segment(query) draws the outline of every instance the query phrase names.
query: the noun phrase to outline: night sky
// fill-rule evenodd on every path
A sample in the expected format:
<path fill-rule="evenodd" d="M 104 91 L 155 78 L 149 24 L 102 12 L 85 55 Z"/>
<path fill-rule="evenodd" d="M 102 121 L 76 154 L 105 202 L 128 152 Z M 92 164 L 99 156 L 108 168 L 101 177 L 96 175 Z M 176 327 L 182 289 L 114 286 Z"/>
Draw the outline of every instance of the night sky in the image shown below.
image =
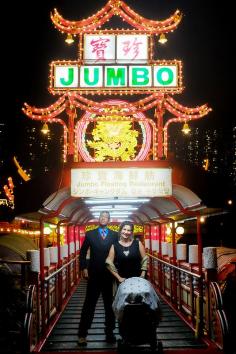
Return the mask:
<path fill-rule="evenodd" d="M 184 83 L 185 89 L 183 93 L 173 97 L 180 103 L 187 106 L 193 107 L 207 103 L 214 111 L 194 125 L 201 127 L 215 127 L 224 131 L 230 131 L 236 120 L 233 105 L 235 98 L 234 87 L 235 75 L 234 52 L 235 40 L 233 36 L 233 2 L 228 0 L 222 3 L 218 2 L 199 0 L 127 0 L 126 3 L 143 16 L 155 20 L 162 20 L 169 17 L 177 9 L 181 10 L 184 15 L 181 23 L 175 31 L 167 35 L 168 41 L 164 46 L 158 45 L 156 59 L 181 59 L 183 63 Z M 65 36 L 54 28 L 50 19 L 50 11 L 56 8 L 63 17 L 72 20 L 79 20 L 91 15 L 106 4 L 105 0 L 66 0 L 50 1 L 17 2 L 12 8 L 10 2 L 6 7 L 4 13 L 8 18 L 13 36 L 8 35 L 8 26 L 3 34 L 2 43 L 5 49 L 2 61 L 9 67 L 2 72 L 3 85 L 1 89 L 6 89 L 4 95 L 3 113 L 0 120 L 8 122 L 15 132 L 10 136 L 17 138 L 10 141 L 10 150 L 16 149 L 15 144 L 20 144 L 20 131 L 30 121 L 21 111 L 24 101 L 37 107 L 44 107 L 55 102 L 58 97 L 50 95 L 47 89 L 49 85 L 49 63 L 53 60 L 60 59 L 75 60 L 77 56 L 77 47 L 75 43 L 70 47 L 64 42 Z"/>

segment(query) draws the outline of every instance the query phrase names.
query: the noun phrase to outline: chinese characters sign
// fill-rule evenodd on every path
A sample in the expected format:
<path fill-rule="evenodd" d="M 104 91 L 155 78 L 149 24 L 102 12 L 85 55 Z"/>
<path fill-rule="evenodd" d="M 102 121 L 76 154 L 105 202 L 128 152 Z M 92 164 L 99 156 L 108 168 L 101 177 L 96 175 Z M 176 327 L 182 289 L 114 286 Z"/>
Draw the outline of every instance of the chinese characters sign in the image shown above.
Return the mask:
<path fill-rule="evenodd" d="M 183 90 L 182 81 L 182 62 L 178 60 L 161 60 L 149 62 L 148 41 L 148 36 L 139 34 L 138 35 L 128 34 L 118 35 L 117 34 L 84 34 L 83 60 L 77 61 L 57 61 L 51 63 L 50 92 L 55 93 L 63 93 L 69 90 L 77 90 L 82 92 L 91 93 L 95 92 L 99 89 L 102 94 L 113 91 L 122 93 L 130 90 L 134 93 L 147 93 L 158 91 L 172 93 L 179 93 Z"/>
<path fill-rule="evenodd" d="M 160 197 L 172 195 L 172 170 L 169 168 L 128 168 L 124 169 L 118 168 L 109 168 L 101 169 L 97 168 L 89 169 L 79 168 L 71 170 L 71 195 L 74 197 L 131 197 L 129 196 L 138 197 Z"/>
<path fill-rule="evenodd" d="M 121 35 L 117 36 L 117 63 L 128 63 L 126 62 L 134 63 L 147 63 L 148 57 L 148 47 L 147 36 L 143 35 L 136 35 L 138 36 L 130 35 Z"/>
<path fill-rule="evenodd" d="M 85 63 L 89 64 L 100 63 L 114 63 L 115 57 L 115 36 L 109 35 L 85 35 L 84 38 L 85 38 L 84 43 L 84 59 Z"/>
<path fill-rule="evenodd" d="M 104 35 L 84 35 L 84 62 L 87 64 L 112 63 L 147 63 L 148 57 L 148 37 L 145 35 Z"/>

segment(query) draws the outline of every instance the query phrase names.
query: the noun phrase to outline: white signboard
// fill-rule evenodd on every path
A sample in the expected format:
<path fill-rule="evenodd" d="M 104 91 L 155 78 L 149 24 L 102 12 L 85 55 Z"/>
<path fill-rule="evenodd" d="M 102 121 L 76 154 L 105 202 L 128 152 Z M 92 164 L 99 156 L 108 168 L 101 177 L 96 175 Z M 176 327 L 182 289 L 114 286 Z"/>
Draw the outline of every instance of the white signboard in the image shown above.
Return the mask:
<path fill-rule="evenodd" d="M 101 66 L 92 66 L 93 70 L 91 70 L 91 66 L 81 66 L 80 69 L 80 86 L 83 87 L 91 87 L 91 85 L 94 87 L 102 87 L 103 85 L 103 67 Z"/>
<path fill-rule="evenodd" d="M 119 168 L 93 168 L 89 169 L 81 168 L 71 170 L 71 196 L 76 197 L 136 197 L 160 197 L 172 195 L 172 168 L 127 168 L 123 169 Z"/>
<path fill-rule="evenodd" d="M 175 65 L 168 65 L 161 67 L 155 66 L 154 69 L 154 76 L 153 74 L 154 79 L 153 86 L 158 87 L 173 87 L 177 86 L 178 82 L 177 81 L 178 76 L 177 73 L 177 66 Z"/>
<path fill-rule="evenodd" d="M 109 35 L 103 34 L 99 35 L 85 34 L 84 37 L 84 61 L 86 64 L 107 63 L 132 63 L 134 64 L 139 63 L 143 64 L 147 63 L 148 59 L 148 35 Z"/>
<path fill-rule="evenodd" d="M 148 37 L 145 35 L 118 35 L 117 38 L 117 63 L 140 63 L 144 64 L 147 63 L 148 59 Z"/>
<path fill-rule="evenodd" d="M 59 66 L 55 66 L 55 75 L 54 73 L 55 81 L 55 87 L 62 88 L 66 86 L 67 87 L 75 88 L 78 87 L 79 83 L 78 75 L 79 71 L 79 68 L 76 66 L 69 66 L 71 67 L 66 66 L 62 66 L 58 65 Z"/>
<path fill-rule="evenodd" d="M 157 65 L 153 66 L 143 65 L 134 65 L 130 66 L 122 65 L 114 65 L 102 66 L 98 65 L 78 66 L 67 64 L 65 62 L 64 66 L 56 64 L 54 66 L 54 78 L 53 88 L 70 88 L 79 89 L 88 88 L 92 89 L 97 87 L 110 88 L 117 88 L 121 87 L 134 88 L 140 88 L 151 87 L 159 89 L 166 88 L 178 88 L 179 84 L 178 75 L 180 63 L 173 65 Z"/>
<path fill-rule="evenodd" d="M 87 34 L 89 35 L 84 35 L 84 60 L 86 64 L 103 63 L 114 63 L 115 61 L 115 35 L 91 35 Z"/>
<path fill-rule="evenodd" d="M 131 87 L 139 87 L 152 86 L 152 77 L 153 79 L 152 71 L 152 67 L 150 66 L 129 66 L 129 83 Z"/>

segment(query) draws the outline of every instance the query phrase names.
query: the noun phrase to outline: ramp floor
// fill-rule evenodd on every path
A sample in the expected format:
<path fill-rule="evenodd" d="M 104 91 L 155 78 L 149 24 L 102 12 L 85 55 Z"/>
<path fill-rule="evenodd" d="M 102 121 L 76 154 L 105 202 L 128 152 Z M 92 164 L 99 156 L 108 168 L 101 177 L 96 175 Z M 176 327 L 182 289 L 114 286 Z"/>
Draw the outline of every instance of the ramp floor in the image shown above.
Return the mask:
<path fill-rule="evenodd" d="M 94 351 L 116 351 L 117 347 L 117 344 L 109 344 L 105 342 L 104 325 L 104 312 L 102 298 L 98 301 L 93 322 L 87 338 L 88 343 L 87 346 L 82 348 L 78 346 L 78 327 L 86 289 L 86 281 L 82 280 L 68 303 L 63 313 L 59 319 L 41 350 L 43 352 L 84 351 L 82 352 Z M 195 349 L 206 348 L 205 344 L 195 339 L 194 334 L 191 330 L 161 298 L 162 315 L 162 319 L 157 329 L 157 339 L 162 342 L 164 349 Z M 119 335 L 118 324 L 114 332 L 118 340 L 120 337 Z"/>

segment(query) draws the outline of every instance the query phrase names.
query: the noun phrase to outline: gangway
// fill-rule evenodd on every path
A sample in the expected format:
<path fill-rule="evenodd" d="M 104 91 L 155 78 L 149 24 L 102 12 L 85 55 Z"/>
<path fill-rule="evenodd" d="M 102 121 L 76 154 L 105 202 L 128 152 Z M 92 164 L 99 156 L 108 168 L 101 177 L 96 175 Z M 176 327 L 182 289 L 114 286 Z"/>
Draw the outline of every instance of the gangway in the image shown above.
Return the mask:
<path fill-rule="evenodd" d="M 20 335 L 23 347 L 21 351 L 15 351 L 15 353 L 27 354 L 34 353 L 63 353 L 74 352 L 99 353 L 117 352 L 117 345 L 108 345 L 105 340 L 104 331 L 104 312 L 101 298 L 98 302 L 93 323 L 88 335 L 88 344 L 86 348 L 78 347 L 78 328 L 86 287 L 86 281 L 79 278 L 78 255 L 74 255 L 69 261 L 65 260 L 61 267 L 53 270 L 44 278 L 44 287 L 42 292 L 42 285 L 38 273 L 25 273 L 29 261 L 19 262 L 22 268 L 21 285 L 26 292 L 24 323 Z M 182 354 L 186 352 L 193 354 L 214 354 L 222 352 L 226 353 L 225 349 L 229 346 L 228 325 L 224 310 L 221 291 L 217 282 L 209 280 L 209 274 L 199 275 L 194 268 L 190 271 L 182 267 L 178 267 L 154 255 L 148 254 L 149 260 L 148 278 L 155 288 L 159 296 L 163 315 L 157 330 L 157 339 L 162 342 L 165 352 L 169 354 Z M 115 335 L 119 340 L 118 326 L 116 326 Z M 2 260 L 0 262 L 9 264 L 13 261 Z M 31 285 L 26 285 L 25 279 Z M 201 298 L 202 290 L 203 284 L 203 297 Z"/>
<path fill-rule="evenodd" d="M 85 294 L 86 286 L 86 280 L 81 280 L 79 284 L 58 321 L 43 346 L 40 352 L 56 352 L 81 351 L 81 349 L 78 345 L 78 326 L 80 319 L 81 311 Z M 206 349 L 207 345 L 201 340 L 195 339 L 194 333 L 189 327 L 171 308 L 161 297 L 162 319 L 157 329 L 157 339 L 162 341 L 164 349 Z M 87 346 L 82 348 L 82 352 L 99 351 L 117 351 L 117 344 L 109 344 L 105 342 L 104 325 L 104 312 L 102 299 L 99 299 L 95 312 L 95 316 L 87 337 L 88 341 Z M 119 338 L 119 333 L 118 328 L 116 325 L 115 334 L 118 340 Z"/>

